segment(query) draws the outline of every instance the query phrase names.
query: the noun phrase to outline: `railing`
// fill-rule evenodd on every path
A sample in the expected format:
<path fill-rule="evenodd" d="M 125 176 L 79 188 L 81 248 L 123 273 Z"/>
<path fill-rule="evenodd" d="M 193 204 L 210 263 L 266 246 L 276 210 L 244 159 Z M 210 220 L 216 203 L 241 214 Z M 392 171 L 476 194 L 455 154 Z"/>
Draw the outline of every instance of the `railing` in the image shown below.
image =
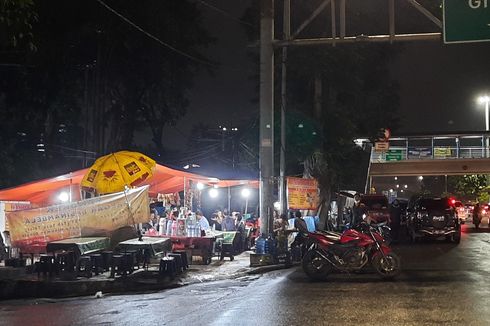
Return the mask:
<path fill-rule="evenodd" d="M 469 135 L 443 135 L 428 137 L 400 137 L 391 139 L 388 151 L 377 151 L 373 148 L 371 154 L 371 163 L 377 163 L 411 160 L 434 160 L 457 159 L 473 159 L 490 158 L 489 144 L 490 134 L 475 134 Z"/>

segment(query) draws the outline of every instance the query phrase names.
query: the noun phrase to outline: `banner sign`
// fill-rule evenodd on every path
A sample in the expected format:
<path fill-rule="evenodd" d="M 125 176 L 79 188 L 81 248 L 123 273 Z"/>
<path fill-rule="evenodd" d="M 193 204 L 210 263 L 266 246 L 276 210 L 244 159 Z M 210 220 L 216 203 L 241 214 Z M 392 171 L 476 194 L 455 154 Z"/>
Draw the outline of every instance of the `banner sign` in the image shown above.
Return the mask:
<path fill-rule="evenodd" d="M 403 159 L 402 150 L 388 150 L 385 157 L 386 161 L 400 161 Z"/>
<path fill-rule="evenodd" d="M 288 208 L 291 209 L 312 210 L 316 210 L 319 204 L 318 185 L 317 181 L 314 179 L 308 179 L 291 177 L 287 177 L 287 190 Z"/>
<path fill-rule="evenodd" d="M 408 151 L 408 158 L 411 159 L 421 159 L 432 158 L 432 148 L 430 147 L 410 147 Z"/>
<path fill-rule="evenodd" d="M 47 242 L 77 237 L 106 236 L 116 229 L 134 224 L 147 222 L 149 218 L 149 209 L 148 186 L 127 191 L 111 194 L 76 202 L 41 208 L 18 211 L 7 213 L 7 219 L 9 224 L 12 246 L 20 248 L 44 247 Z"/>
<path fill-rule="evenodd" d="M 434 150 L 434 157 L 439 158 L 453 157 L 451 147 L 435 147 Z"/>

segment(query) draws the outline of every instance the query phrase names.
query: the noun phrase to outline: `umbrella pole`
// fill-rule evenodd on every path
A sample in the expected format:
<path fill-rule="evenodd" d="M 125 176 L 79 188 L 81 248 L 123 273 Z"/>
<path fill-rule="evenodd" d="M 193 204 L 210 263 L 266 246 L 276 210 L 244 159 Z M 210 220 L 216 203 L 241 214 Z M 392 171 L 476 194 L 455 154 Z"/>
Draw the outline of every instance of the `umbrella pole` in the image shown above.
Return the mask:
<path fill-rule="evenodd" d="M 131 210 L 130 204 L 128 199 L 127 196 L 127 191 L 129 188 L 127 180 L 124 179 L 123 173 L 121 173 L 121 177 L 123 178 L 125 185 L 124 193 L 125 199 L 128 209 L 130 217 L 132 220 L 133 227 L 135 224 L 136 226 L 133 213 Z M 116 163 L 121 171 L 122 171 L 121 167 L 116 157 L 113 152 L 112 155 Z M 139 226 L 138 224 L 136 227 L 137 231 L 140 231 Z"/>

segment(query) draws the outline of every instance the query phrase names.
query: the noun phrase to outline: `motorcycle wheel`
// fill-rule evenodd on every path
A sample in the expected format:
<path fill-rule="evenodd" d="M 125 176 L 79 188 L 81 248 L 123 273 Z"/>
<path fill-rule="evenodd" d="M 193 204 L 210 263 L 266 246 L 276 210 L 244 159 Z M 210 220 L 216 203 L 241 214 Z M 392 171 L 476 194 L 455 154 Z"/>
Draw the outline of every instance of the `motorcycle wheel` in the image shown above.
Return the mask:
<path fill-rule="evenodd" d="M 384 279 L 392 279 L 398 275 L 401 271 L 401 262 L 398 256 L 395 253 L 391 252 L 383 256 L 381 253 L 376 253 L 372 259 L 372 264 L 377 273 Z"/>
<path fill-rule="evenodd" d="M 322 281 L 326 279 L 332 268 L 330 263 L 321 257 L 316 250 L 309 250 L 305 255 L 302 260 L 302 266 L 303 270 L 310 279 L 318 281 Z"/>

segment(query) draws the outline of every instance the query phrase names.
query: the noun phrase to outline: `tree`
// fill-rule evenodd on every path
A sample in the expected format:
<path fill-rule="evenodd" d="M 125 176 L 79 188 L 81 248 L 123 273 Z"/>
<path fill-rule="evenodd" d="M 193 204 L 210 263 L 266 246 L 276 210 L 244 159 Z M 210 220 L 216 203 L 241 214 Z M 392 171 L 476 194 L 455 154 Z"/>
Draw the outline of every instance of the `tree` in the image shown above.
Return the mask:
<path fill-rule="evenodd" d="M 104 1 L 115 13 L 96 1 L 50 1 L 6 0 L 0 7 L 0 25 L 7 22 L 13 29 L 0 31 L 0 47 L 9 47 L 9 51 L 0 52 L 0 60 L 10 64 L 1 66 L 0 93 L 0 139 L 5 145 L 0 152 L 0 165 L 5 173 L 0 178 L 0 186 L 6 186 L 82 167 L 86 150 L 100 154 L 121 149 L 139 150 L 132 144 L 136 132 L 152 134 L 153 143 L 151 151 L 161 155 L 164 150 L 162 140 L 166 126 L 174 123 L 185 114 L 189 93 L 195 73 L 203 67 L 212 70 L 201 52 L 212 40 L 202 26 L 201 16 L 194 2 L 181 0 L 136 2 L 128 1 Z M 32 32 L 31 42 L 36 46 L 31 50 L 19 42 L 15 44 L 11 41 L 26 29 Z M 9 24 L 11 18 L 23 24 Z M 168 46 L 178 49 L 181 53 L 170 50 Z M 136 27 L 122 18 L 131 20 Z"/>
<path fill-rule="evenodd" d="M 488 197 L 487 186 L 487 175 L 466 175 L 462 176 L 448 176 L 448 187 L 451 193 L 455 195 L 459 198 L 472 201 L 481 199 L 483 200 Z"/>

